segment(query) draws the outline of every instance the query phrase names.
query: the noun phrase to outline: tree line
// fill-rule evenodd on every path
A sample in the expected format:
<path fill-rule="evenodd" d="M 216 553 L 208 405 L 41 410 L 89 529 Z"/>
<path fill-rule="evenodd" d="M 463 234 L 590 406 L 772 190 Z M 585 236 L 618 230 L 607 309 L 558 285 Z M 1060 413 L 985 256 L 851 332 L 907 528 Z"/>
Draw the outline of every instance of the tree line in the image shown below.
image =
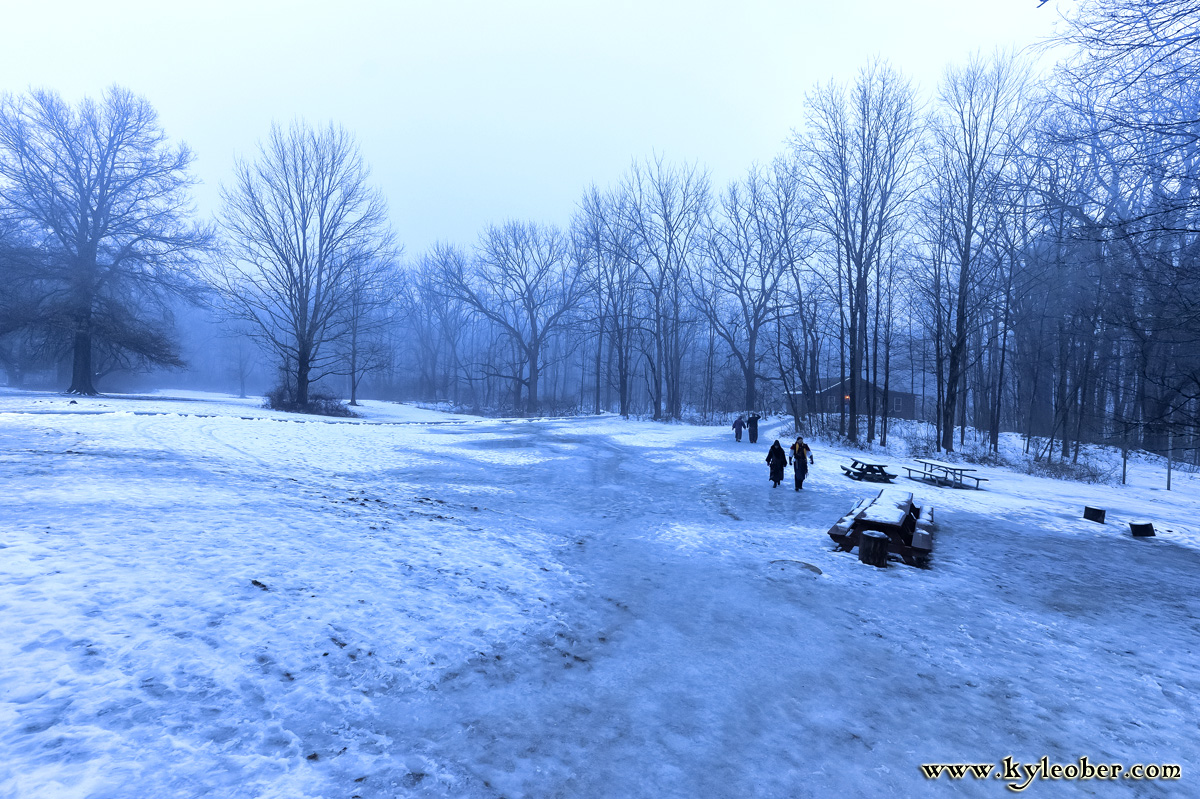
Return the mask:
<path fill-rule="evenodd" d="M 953 452 L 972 429 L 998 450 L 1001 430 L 1022 432 L 1040 457 L 1076 458 L 1082 442 L 1197 453 L 1200 413 L 1200 267 L 1197 257 L 1200 3 L 1124 0 L 1079 3 L 1058 40 L 1068 51 L 1051 72 L 1035 76 L 1025 56 L 1003 51 L 947 68 L 931 100 L 893 65 L 873 60 L 848 82 L 817 85 L 805 95 L 803 118 L 777 157 L 718 187 L 702 167 L 655 156 L 635 161 L 617 182 L 584 190 L 565 229 L 525 219 L 489 224 L 471 244 L 445 242 L 406 256 L 390 229 L 386 205 L 351 134 L 336 126 L 273 126 L 254 157 L 236 163 L 213 223 L 196 222 L 189 203 L 191 152 L 167 141 L 148 102 L 119 87 L 72 107 L 48 90 L 4 98 L 0 112 L 0 360 L 13 384 L 26 371 L 69 359 L 71 392 L 90 393 L 109 371 L 182 364 L 172 321 L 184 301 L 199 304 L 225 328 L 243 378 L 249 340 L 277 369 L 273 399 L 283 407 L 312 407 L 315 387 L 388 397 L 450 402 L 473 410 L 532 414 L 612 412 L 667 420 L 765 408 L 855 442 L 886 441 L 896 397 L 916 397 L 916 415 L 934 424 L 936 447 Z"/>

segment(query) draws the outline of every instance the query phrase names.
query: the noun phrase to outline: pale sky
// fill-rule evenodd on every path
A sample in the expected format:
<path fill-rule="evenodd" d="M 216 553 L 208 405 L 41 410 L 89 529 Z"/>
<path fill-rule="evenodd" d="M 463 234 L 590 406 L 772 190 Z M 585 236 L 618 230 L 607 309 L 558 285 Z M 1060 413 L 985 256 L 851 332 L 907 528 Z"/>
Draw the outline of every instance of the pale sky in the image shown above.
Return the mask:
<path fill-rule="evenodd" d="M 393 225 L 411 257 L 438 240 L 471 245 L 484 225 L 514 218 L 566 225 L 587 184 L 611 185 L 638 159 L 657 151 L 673 161 L 700 162 L 718 187 L 777 155 L 802 119 L 804 94 L 816 83 L 848 78 L 874 55 L 885 57 L 931 92 L 945 65 L 964 61 L 972 51 L 1027 45 L 1053 32 L 1057 0 L 1037 9 L 1037 0 L 876 0 L 707 2 L 521 0 L 420 2 L 268 0 L 173 2 L 27 0 L 4 9 L 5 42 L 0 49 L 0 91 L 20 93 L 33 86 L 55 89 L 72 102 L 118 83 L 150 99 L 171 139 L 186 141 L 196 153 L 197 207 L 204 217 L 217 211 L 219 183 L 230 181 L 234 156 L 252 155 L 273 121 L 337 122 L 354 133 L 389 204 Z"/>

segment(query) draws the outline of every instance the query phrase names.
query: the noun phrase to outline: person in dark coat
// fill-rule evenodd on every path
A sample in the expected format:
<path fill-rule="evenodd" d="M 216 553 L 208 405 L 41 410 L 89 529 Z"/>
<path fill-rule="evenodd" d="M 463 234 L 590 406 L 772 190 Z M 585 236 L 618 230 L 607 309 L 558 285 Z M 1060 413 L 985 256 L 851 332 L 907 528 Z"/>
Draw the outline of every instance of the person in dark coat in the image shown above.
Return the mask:
<path fill-rule="evenodd" d="M 766 461 L 770 468 L 770 479 L 773 483 L 773 487 L 777 487 L 784 478 L 785 468 L 787 464 L 787 456 L 778 440 L 776 440 L 770 448 L 766 457 Z"/>
<path fill-rule="evenodd" d="M 811 449 L 804 441 L 802 437 L 798 436 L 795 443 L 790 448 L 790 460 L 795 470 L 795 491 L 802 490 L 804 480 L 807 475 L 809 464 L 815 463 Z"/>
<path fill-rule="evenodd" d="M 740 416 L 731 424 L 735 434 L 735 441 L 740 442 L 742 438 L 742 432 L 746 425 L 746 424 Z"/>
<path fill-rule="evenodd" d="M 747 424 L 749 435 L 749 440 L 751 444 L 757 443 L 758 433 L 758 422 L 761 418 L 757 413 L 753 413 L 748 417 Z"/>

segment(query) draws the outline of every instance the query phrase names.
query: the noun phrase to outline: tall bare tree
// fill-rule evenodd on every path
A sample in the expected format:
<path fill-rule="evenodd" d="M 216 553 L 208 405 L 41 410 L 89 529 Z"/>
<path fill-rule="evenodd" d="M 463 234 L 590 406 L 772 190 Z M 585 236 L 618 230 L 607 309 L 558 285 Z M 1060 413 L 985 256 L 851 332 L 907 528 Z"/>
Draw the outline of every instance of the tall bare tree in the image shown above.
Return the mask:
<path fill-rule="evenodd" d="M 44 242 L 48 321 L 69 340 L 73 359 L 70 393 L 96 394 L 93 354 L 99 346 L 123 362 L 181 365 L 171 328 L 170 294 L 196 295 L 195 259 L 213 243 L 210 231 L 189 221 L 192 153 L 184 144 L 170 146 L 150 102 L 120 87 L 112 87 L 97 101 L 87 97 L 74 108 L 52 91 L 38 90 L 21 97 L 7 96 L 0 102 L 0 206 Z"/>
<path fill-rule="evenodd" d="M 573 235 L 593 274 L 591 283 L 596 300 L 599 341 L 597 347 L 597 375 L 604 371 L 608 383 L 617 390 L 617 405 L 620 415 L 629 416 L 634 364 L 633 351 L 634 339 L 637 334 L 636 299 L 638 286 L 636 265 L 637 251 L 630 228 L 623 222 L 627 219 L 629 197 L 622 191 L 602 192 L 593 185 L 584 195 L 573 225 Z M 607 338 L 608 369 L 602 367 L 601 344 Z M 598 376 L 597 399 L 601 393 Z M 596 404 L 599 412 L 599 398 Z"/>
<path fill-rule="evenodd" d="M 516 348 L 524 374 L 515 377 L 526 390 L 526 413 L 537 414 L 539 406 L 539 380 L 545 363 L 547 341 L 567 324 L 587 290 L 586 274 L 570 256 L 565 235 L 557 227 L 512 221 L 501 225 L 488 227 L 481 236 L 475 260 L 447 259 L 443 261 L 442 282 L 448 292 L 497 326 Z"/>
<path fill-rule="evenodd" d="M 644 164 L 634 164 L 622 187 L 627 201 L 624 205 L 628 248 L 623 258 L 635 264 L 640 275 L 647 306 L 645 323 L 650 343 L 644 350 L 646 360 L 654 418 L 678 418 L 682 412 L 683 360 L 688 344 L 686 331 L 689 309 L 689 285 L 691 272 L 699 258 L 703 235 L 703 223 L 710 204 L 708 175 L 695 165 L 677 166 L 669 164 L 660 156 Z"/>
<path fill-rule="evenodd" d="M 1128 343 L 1096 357 L 1106 361 L 1115 356 L 1125 367 L 1112 392 L 1098 407 L 1116 406 L 1123 444 L 1131 430 L 1143 445 L 1168 453 L 1181 434 L 1193 446 L 1200 446 L 1200 335 L 1200 261 L 1197 257 L 1200 222 L 1200 4 L 1192 0 L 1086 0 L 1073 9 L 1063 36 L 1075 52 L 1059 69 L 1056 102 L 1068 121 L 1053 137 L 1061 151 L 1083 160 L 1093 174 L 1063 197 L 1046 196 L 1072 219 L 1070 249 L 1085 247 L 1105 264 L 1107 281 L 1103 314 L 1106 328 Z M 1084 359 L 1082 379 L 1092 376 L 1091 359 Z"/>
<path fill-rule="evenodd" d="M 392 321 L 388 312 L 393 307 L 399 289 L 396 265 L 389 259 L 356 260 L 348 274 L 346 296 L 341 322 L 345 332 L 334 342 L 342 360 L 341 370 L 346 375 L 350 390 L 349 404 L 356 407 L 359 388 L 366 374 L 381 368 L 386 362 L 388 353 L 382 335 L 385 327 Z"/>
<path fill-rule="evenodd" d="M 718 200 L 719 211 L 708 224 L 701 289 L 695 293 L 697 304 L 717 335 L 725 342 L 741 370 L 745 389 L 745 408 L 752 411 L 757 408 L 757 382 L 763 350 L 759 339 L 766 325 L 780 316 L 781 281 L 796 268 L 805 248 L 798 181 L 789 163 L 779 158 L 769 169 L 753 168 L 742 182 L 731 184 Z"/>
<path fill-rule="evenodd" d="M 222 188 L 223 209 L 220 221 L 228 244 L 213 280 L 230 314 L 249 323 L 263 343 L 281 358 L 297 407 L 308 407 L 310 384 L 339 370 L 339 352 L 328 344 L 347 333 L 357 278 L 369 264 L 389 262 L 395 250 L 388 226 L 386 205 L 381 193 L 369 183 L 369 171 L 350 133 L 332 124 L 318 130 L 298 122 L 285 129 L 273 126 L 255 161 L 238 161 L 232 186 Z"/>
<path fill-rule="evenodd" d="M 845 310 L 848 338 L 849 439 L 858 441 L 858 416 L 862 409 L 861 385 L 866 358 L 869 291 L 875 271 L 879 269 L 887 241 L 915 189 L 916 155 L 920 141 L 916 95 L 910 82 L 884 62 L 874 61 L 862 70 L 850 87 L 832 83 L 809 93 L 805 132 L 796 135 L 792 141 L 803 168 L 802 173 L 818 211 L 819 225 L 833 242 L 841 267 L 845 269 Z"/>
<path fill-rule="evenodd" d="M 963 378 L 968 364 L 968 342 L 985 301 L 982 293 L 989 280 L 984 271 L 995 262 L 982 257 L 997 218 L 996 204 L 1003 200 L 1004 179 L 1017 152 L 1015 145 L 1028 125 L 1028 69 L 1015 54 L 996 53 L 991 59 L 975 54 L 964 67 L 948 67 L 940 87 L 937 108 L 930 124 L 934 140 L 929 167 L 930 179 L 936 191 L 951 268 L 946 287 L 952 299 L 946 315 L 950 328 L 946 351 L 947 372 L 941 414 L 940 447 L 948 452 L 954 449 L 953 434 Z"/>

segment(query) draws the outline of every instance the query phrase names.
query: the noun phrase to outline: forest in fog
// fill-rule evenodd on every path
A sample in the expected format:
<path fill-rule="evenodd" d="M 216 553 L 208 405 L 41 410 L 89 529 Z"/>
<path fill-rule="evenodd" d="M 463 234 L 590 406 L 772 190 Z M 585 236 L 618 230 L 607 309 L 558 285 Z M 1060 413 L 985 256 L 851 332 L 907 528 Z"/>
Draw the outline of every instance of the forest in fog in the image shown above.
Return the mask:
<path fill-rule="evenodd" d="M 636 156 L 619 180 L 582 188 L 566 228 L 526 219 L 496 220 L 471 241 L 445 242 L 415 253 L 398 240 L 353 133 L 335 123 L 283 122 L 263 132 L 258 151 L 230 165 L 214 219 L 194 214 L 187 131 L 163 131 L 151 102 L 122 86 L 72 104 L 47 87 L 0 100 L 0 364 L 9 384 L 91 394 L 169 384 L 267 395 L 272 407 L 334 413 L 363 397 L 445 403 L 480 414 L 570 414 L 610 412 L 653 419 L 711 421 L 750 411 L 792 415 L 800 427 L 860 442 L 885 441 L 893 417 L 932 422 L 940 450 L 955 451 L 968 428 L 997 446 L 1002 430 L 1045 439 L 1046 455 L 1067 458 L 1088 442 L 1200 457 L 1200 3 L 1157 0 L 1079 3 L 1035 70 L 1033 53 L 995 52 L 948 66 L 938 87 L 918 87 L 895 64 L 873 60 L 848 82 L 797 88 L 804 109 L 773 162 L 750 165 L 738 181 L 714 186 L 704 166 L 654 154 Z"/>

